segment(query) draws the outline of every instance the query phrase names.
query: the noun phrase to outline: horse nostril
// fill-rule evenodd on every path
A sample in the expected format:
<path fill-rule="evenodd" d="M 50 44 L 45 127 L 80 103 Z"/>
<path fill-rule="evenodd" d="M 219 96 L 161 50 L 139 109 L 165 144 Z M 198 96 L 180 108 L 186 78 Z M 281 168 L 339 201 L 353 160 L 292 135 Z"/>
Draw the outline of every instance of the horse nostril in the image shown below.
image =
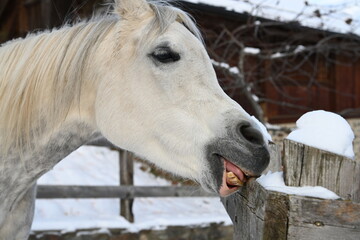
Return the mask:
<path fill-rule="evenodd" d="M 240 136 L 241 136 L 249 142 L 256 145 L 263 145 L 264 143 L 264 141 L 262 133 L 257 129 L 251 126 L 250 123 L 246 122 L 239 125 L 239 132 Z"/>

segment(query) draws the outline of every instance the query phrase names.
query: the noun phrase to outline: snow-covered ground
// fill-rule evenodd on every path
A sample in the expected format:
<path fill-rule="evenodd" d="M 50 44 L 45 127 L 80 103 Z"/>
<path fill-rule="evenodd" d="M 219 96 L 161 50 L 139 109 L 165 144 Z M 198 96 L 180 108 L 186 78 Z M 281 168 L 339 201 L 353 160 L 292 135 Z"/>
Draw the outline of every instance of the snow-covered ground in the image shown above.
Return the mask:
<path fill-rule="evenodd" d="M 241 13 L 246 12 L 252 15 L 278 21 L 296 21 L 305 26 L 337 32 L 346 33 L 352 33 L 360 35 L 360 4 L 359 0 L 184 0 L 188 2 L 199 3 L 215 6 L 223 7 L 230 11 L 235 11 Z"/>
<path fill-rule="evenodd" d="M 128 229 L 128 231 L 138 231 L 144 229 L 157 229 L 172 225 L 206 225 L 213 222 L 231 225 L 231 220 L 227 214 L 219 198 L 192 197 L 194 198 L 137 198 L 134 203 L 133 209 L 135 217 L 135 223 L 130 223 L 119 215 L 119 199 L 68 199 L 36 200 L 35 218 L 31 229 L 35 231 L 48 230 L 58 230 L 71 231 L 76 229 L 99 228 L 117 228 Z M 105 148 L 85 146 L 74 152 L 61 162 L 52 170 L 39 179 L 38 184 L 81 185 L 118 185 L 119 179 L 118 153 Z M 141 163 L 135 163 L 135 175 L 134 184 L 140 186 L 158 186 L 171 185 L 168 181 L 157 177 L 145 171 L 141 170 Z"/>

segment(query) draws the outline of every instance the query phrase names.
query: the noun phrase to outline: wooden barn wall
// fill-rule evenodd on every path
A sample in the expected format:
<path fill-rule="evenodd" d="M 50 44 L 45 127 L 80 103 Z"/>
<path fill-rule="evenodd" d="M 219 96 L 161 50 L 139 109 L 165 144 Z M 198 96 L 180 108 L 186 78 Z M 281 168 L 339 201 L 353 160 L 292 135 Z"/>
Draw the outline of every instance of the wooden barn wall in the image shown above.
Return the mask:
<path fill-rule="evenodd" d="M 302 65 L 301 68 L 294 71 L 286 71 L 279 76 L 274 82 L 268 81 L 265 84 L 265 94 L 271 101 L 265 103 L 267 116 L 271 122 L 285 122 L 294 121 L 302 114 L 311 110 L 321 109 L 330 111 L 334 111 L 336 105 L 334 101 L 337 95 L 334 89 L 334 87 L 333 66 L 328 64 L 327 60 L 320 57 L 312 56 L 309 61 Z M 293 62 L 287 59 L 268 61 L 267 66 L 267 75 L 276 77 L 277 66 L 282 64 L 281 62 L 285 61 L 289 64 L 296 65 L 302 59 L 301 58 Z M 311 65 L 317 65 L 315 67 Z"/>
<path fill-rule="evenodd" d="M 282 78 L 292 79 L 289 81 L 278 79 L 279 66 L 285 61 L 292 62 L 294 67 L 303 60 L 301 55 L 296 59 L 286 59 L 263 61 L 252 75 L 247 77 L 248 82 L 264 81 L 257 88 L 261 90 L 260 97 L 266 99 L 261 105 L 268 120 L 273 123 L 290 122 L 296 121 L 303 114 L 312 110 L 322 109 L 339 113 L 346 117 L 359 117 L 360 99 L 360 63 L 359 56 L 351 56 L 338 52 L 325 56 L 316 52 L 298 69 L 292 72 L 283 70 Z M 239 40 L 245 45 L 266 50 L 280 46 L 285 42 L 290 42 L 294 45 L 314 45 L 328 35 L 324 32 L 305 28 L 300 31 L 299 26 L 288 24 L 262 29 L 249 29 Z M 222 55 L 225 48 L 212 49 L 212 44 L 226 27 L 230 32 L 239 27 L 254 21 L 251 17 L 237 16 L 233 14 L 221 16 L 212 12 L 193 10 L 185 7 L 195 17 L 204 34 L 210 55 L 215 58 Z M 243 96 L 241 89 L 231 89 L 225 87 L 228 94 L 243 106 L 248 112 L 253 113 L 251 106 Z M 245 70 L 256 65 L 256 59 L 246 59 Z M 233 58 L 226 61 L 233 66 L 237 66 L 238 58 L 235 53 Z M 220 72 L 219 79 L 229 85 L 229 79 L 222 79 L 223 75 Z M 267 78 L 271 80 L 262 81 Z"/>
<path fill-rule="evenodd" d="M 343 56 L 339 53 L 333 56 L 335 60 L 330 62 L 315 56 L 298 71 L 285 73 L 294 81 L 280 81 L 272 82 L 263 80 L 272 76 L 276 77 L 277 68 L 281 63 L 274 61 L 261 61 L 255 57 L 246 57 L 244 69 L 253 71 L 246 77 L 248 81 L 253 83 L 261 81 L 261 84 L 257 84 L 257 95 L 268 100 L 261 103 L 269 122 L 290 122 L 295 120 L 305 112 L 316 109 L 321 109 L 348 114 L 348 110 L 360 108 L 360 61 L 356 61 L 348 56 Z M 66 22 L 73 22 L 80 18 L 91 16 L 95 9 L 103 7 L 102 3 L 109 2 L 109 0 L 0 0 L 0 43 L 16 37 L 24 37 L 27 33 L 60 26 Z M 180 3 L 180 6 L 193 15 L 202 30 L 210 56 L 215 59 L 220 56 L 226 51 L 229 57 L 228 62 L 231 66 L 237 66 L 239 49 L 220 47 L 214 48 L 214 43 L 225 28 L 231 31 L 243 25 L 255 21 L 251 17 L 237 14 L 218 14 L 213 8 L 208 11 L 201 10 L 190 4 Z M 323 32 L 306 29 L 302 31 L 290 24 L 285 24 L 274 27 L 259 29 L 249 29 L 239 40 L 247 46 L 258 47 L 266 50 L 280 45 L 287 41 L 289 36 L 297 40 L 292 44 L 312 44 L 324 37 Z M 229 95 L 241 104 L 249 113 L 254 114 L 250 104 L 243 94 L 243 87 L 237 85 L 227 76 L 218 71 L 220 83 Z M 307 68 L 311 69 L 316 64 L 317 68 L 315 74 L 316 84 L 310 84 L 303 73 Z M 350 117 L 359 117 L 360 115 L 349 114 Z"/>
<path fill-rule="evenodd" d="M 0 43 L 4 42 L 13 38 L 24 37 L 30 32 L 35 32 L 58 27 L 67 23 L 71 23 L 83 18 L 89 17 L 97 9 L 101 7 L 101 3 L 108 2 L 107 0 L 0 0 Z"/>
<path fill-rule="evenodd" d="M 335 90 L 341 93 L 336 95 L 336 111 L 343 111 L 347 109 L 354 109 L 360 107 L 359 101 L 360 103 L 360 61 L 353 62 L 353 59 L 350 57 L 340 55 L 336 57 L 338 61 L 343 64 L 337 64 L 335 68 L 336 75 L 335 78 Z"/>

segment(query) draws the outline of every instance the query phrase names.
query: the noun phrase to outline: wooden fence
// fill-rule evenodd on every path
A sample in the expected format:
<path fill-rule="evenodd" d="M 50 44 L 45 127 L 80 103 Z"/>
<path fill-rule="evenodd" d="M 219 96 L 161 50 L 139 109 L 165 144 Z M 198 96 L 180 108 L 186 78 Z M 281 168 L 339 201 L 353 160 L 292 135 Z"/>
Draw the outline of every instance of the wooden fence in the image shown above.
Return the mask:
<path fill-rule="evenodd" d="M 283 170 L 286 184 L 290 186 L 321 185 L 333 191 L 340 196 L 341 200 L 329 200 L 291 195 L 267 190 L 255 181 L 250 181 L 236 193 L 227 198 L 223 198 L 222 201 L 234 225 L 234 239 L 255 240 L 312 240 L 336 240 L 340 239 L 353 240 L 358 240 L 360 235 L 360 163 L 353 160 L 285 139 L 282 154 L 276 145 L 271 147 L 271 159 L 268 170 L 277 171 Z M 132 154 L 118 149 L 104 140 L 100 140 L 91 144 L 97 146 L 105 146 L 119 151 L 120 163 L 120 186 L 38 186 L 38 198 L 121 198 L 121 215 L 133 222 L 132 207 L 133 199 L 140 197 L 182 197 L 215 196 L 204 191 L 198 187 L 192 186 L 177 187 L 173 186 L 159 187 L 147 187 L 133 186 L 133 175 Z"/>
<path fill-rule="evenodd" d="M 107 147 L 113 150 L 119 151 L 119 164 L 120 168 L 119 177 L 120 181 L 118 186 L 70 186 L 48 185 L 38 185 L 37 190 L 37 198 L 40 199 L 68 198 L 120 198 L 120 215 L 132 223 L 134 219 L 132 210 L 133 200 L 139 197 L 215 197 L 218 195 L 206 192 L 201 188 L 197 186 L 133 186 L 133 154 L 118 148 L 103 138 L 100 138 L 87 144 L 89 145 L 103 147 Z"/>
<path fill-rule="evenodd" d="M 251 240 L 339 240 L 360 240 L 360 163 L 353 160 L 285 139 L 282 160 L 279 153 L 276 157 L 271 159 L 270 169 L 274 171 L 284 170 L 286 184 L 290 186 L 321 185 L 333 191 L 340 196 L 341 200 L 329 200 L 291 195 L 267 190 L 254 180 L 250 182 L 236 193 L 229 197 L 222 199 L 224 205 L 234 224 L 234 239 Z"/>

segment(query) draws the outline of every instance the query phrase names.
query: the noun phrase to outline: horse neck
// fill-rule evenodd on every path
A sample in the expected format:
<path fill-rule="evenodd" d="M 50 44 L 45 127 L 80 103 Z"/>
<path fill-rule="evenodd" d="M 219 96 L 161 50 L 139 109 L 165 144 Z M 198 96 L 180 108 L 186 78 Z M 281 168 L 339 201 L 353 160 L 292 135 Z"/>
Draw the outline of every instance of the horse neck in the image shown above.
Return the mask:
<path fill-rule="evenodd" d="M 0 186 L 2 186 L 0 193 L 0 215 L 3 212 L 13 208 L 22 198 L 23 194 L 27 192 L 30 187 L 35 183 L 38 178 L 51 169 L 60 161 L 73 151 L 97 135 L 93 128 L 79 121 L 69 121 L 67 120 L 51 132 L 41 136 L 41 138 L 34 149 L 26 151 L 20 155 L 18 152 L 11 154 L 4 159 L 0 156 L 2 170 L 0 167 Z"/>
<path fill-rule="evenodd" d="M 0 139 L 0 152 L 6 152 L 11 148 L 15 148 L 15 152 L 23 148 L 24 143 L 31 147 L 45 134 L 59 128 L 60 123 L 68 124 L 68 116 L 77 111 L 82 112 L 76 116 L 81 117 L 81 121 L 75 118 L 71 120 L 80 123 L 91 114 L 93 102 L 96 94 L 96 84 L 98 76 L 95 71 L 94 60 L 94 53 L 102 41 L 112 29 L 115 23 L 112 19 L 104 19 L 97 22 L 82 23 L 70 28 L 68 27 L 55 31 L 32 36 L 6 44 L 0 50 L 0 128 L 2 132 Z M 30 139 L 32 135 L 37 137 Z"/>
<path fill-rule="evenodd" d="M 96 68 L 91 60 L 93 50 L 91 46 L 96 45 L 94 41 L 81 48 L 86 52 L 73 54 L 80 62 L 69 62 L 67 66 L 64 60 L 68 58 L 72 60 L 71 55 L 58 58 L 55 53 L 48 49 L 48 54 L 54 54 L 54 60 L 42 61 L 42 67 L 34 68 L 33 72 L 25 72 L 13 75 L 9 69 L 6 74 L 0 71 L 0 87 L 3 87 L 0 97 L 5 96 L 9 84 L 5 82 L 5 78 L 24 85 L 26 81 L 32 81 L 31 76 L 41 76 L 33 82 L 34 88 L 44 83 L 44 88 L 28 96 L 42 95 L 29 103 L 18 98 L 18 106 L 32 106 L 31 117 L 36 118 L 30 120 L 18 109 L 14 111 L 9 107 L 14 100 L 12 92 L 6 98 L 1 98 L 0 107 L 7 108 L 3 112 L 10 112 L 14 117 L 21 116 L 23 120 L 16 125 L 4 124 L 6 118 L 0 118 L 0 129 L 4 129 L 8 126 L 13 126 L 15 130 L 29 122 L 32 132 L 35 126 L 36 137 L 27 142 L 27 146 L 20 149 L 16 148 L 16 142 L 11 142 L 11 147 L 8 154 L 0 156 L 0 186 L 6 184 L 9 191 L 0 192 L 0 202 L 6 194 L 23 192 L 43 174 L 53 168 L 56 164 L 73 151 L 91 139 L 96 133 L 96 127 L 94 117 L 94 103 L 96 95 L 96 74 L 91 70 Z M 35 36 L 31 39 L 5 46 L 8 51 L 4 50 L 0 51 L 3 56 L 15 49 L 15 45 L 27 45 L 26 41 L 30 42 L 37 42 L 40 38 L 44 43 L 48 40 L 55 41 L 50 44 L 72 43 L 74 37 L 76 33 L 64 30 L 64 34 L 72 34 L 72 38 L 65 40 L 60 37 L 58 43 L 54 40 L 61 32 L 49 33 L 42 36 Z M 98 31 L 104 30 L 105 32 L 95 34 L 96 40 L 101 41 L 111 29 L 112 21 L 108 23 L 97 24 Z M 75 32 L 83 31 L 83 38 L 88 40 L 93 39 L 89 34 L 94 30 L 89 26 L 85 26 L 78 30 L 75 25 Z M 79 71 L 85 75 L 67 76 L 69 68 L 80 67 Z M 28 55 L 29 59 L 19 62 L 25 70 L 31 56 L 44 53 L 34 52 Z M 0 138 L 0 144 L 4 144 L 14 136 L 3 134 Z M 74 80 L 72 85 L 62 86 L 58 93 L 59 80 L 69 84 L 70 78 Z M 38 69 L 46 71 L 59 66 L 59 71 L 37 73 Z M 7 70 L 6 66 L 10 67 L 8 63 L 0 61 L 0 69 Z M 57 77 L 46 82 L 45 78 L 50 76 Z M 69 55 L 70 45 L 63 48 Z M 21 80 L 21 76 L 29 76 L 29 79 Z M 23 86 L 23 93 L 27 90 L 27 86 Z M 82 65 L 82 60 L 86 61 L 87 65 Z M 74 81 L 81 81 L 80 85 Z M 82 54 L 89 55 L 84 58 Z M 22 68 L 18 65 L 16 69 Z"/>

